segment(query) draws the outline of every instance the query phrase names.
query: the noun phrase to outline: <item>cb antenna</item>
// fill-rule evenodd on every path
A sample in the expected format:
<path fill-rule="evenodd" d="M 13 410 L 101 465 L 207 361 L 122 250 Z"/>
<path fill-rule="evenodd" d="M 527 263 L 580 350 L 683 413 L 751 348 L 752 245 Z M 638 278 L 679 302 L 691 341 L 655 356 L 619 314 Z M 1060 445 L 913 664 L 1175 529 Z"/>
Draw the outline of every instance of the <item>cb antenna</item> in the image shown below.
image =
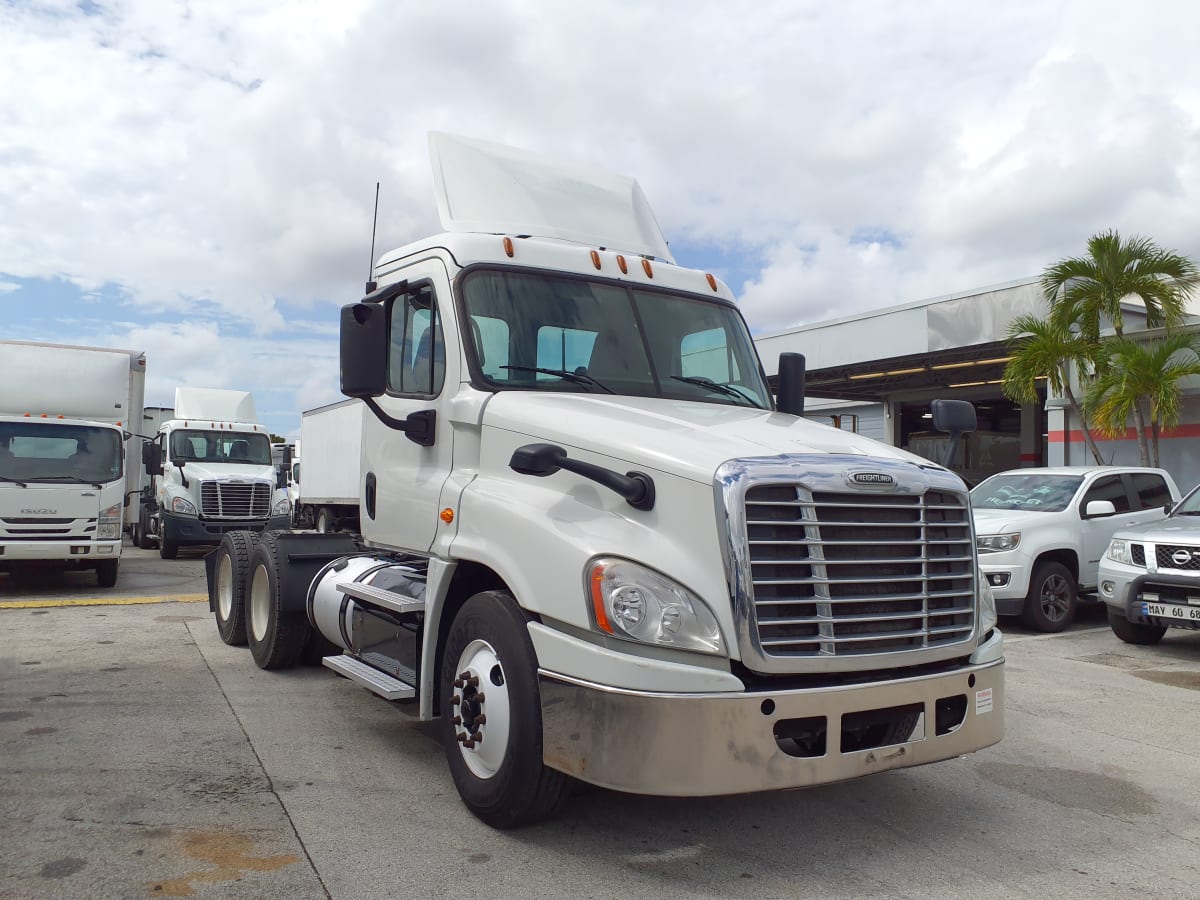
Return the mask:
<path fill-rule="evenodd" d="M 377 284 L 373 277 L 374 255 L 378 210 L 380 183 L 378 181 L 376 186 L 375 203 L 372 230 L 371 246 L 368 273 L 368 279 L 365 286 L 365 291 L 368 295 L 377 289 Z"/>

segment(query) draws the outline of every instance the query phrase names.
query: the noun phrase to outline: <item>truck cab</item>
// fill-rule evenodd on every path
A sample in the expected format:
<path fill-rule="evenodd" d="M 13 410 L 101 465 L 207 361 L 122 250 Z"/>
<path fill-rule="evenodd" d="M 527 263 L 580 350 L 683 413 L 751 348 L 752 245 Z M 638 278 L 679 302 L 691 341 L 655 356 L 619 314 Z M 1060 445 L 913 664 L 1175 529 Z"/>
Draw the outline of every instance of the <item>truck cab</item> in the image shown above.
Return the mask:
<path fill-rule="evenodd" d="M 156 539 L 162 558 L 174 559 L 181 547 L 215 546 L 226 531 L 289 527 L 291 504 L 276 472 L 269 435 L 255 420 L 252 398 L 247 392 L 180 388 L 176 392 L 175 417 L 163 423 L 154 441 L 145 445 L 144 464 L 152 477 L 142 496 L 142 526 L 139 530 L 144 546 Z"/>
<path fill-rule="evenodd" d="M 927 459 L 803 419 L 800 369 L 784 358 L 777 405 L 734 297 L 718 277 L 676 265 L 635 180 L 544 164 L 495 146 L 435 135 L 431 142 L 445 232 L 383 255 L 362 300 L 342 309 L 341 387 L 366 405 L 357 469 L 362 535 L 266 535 L 248 552 L 246 539 L 228 536 L 209 567 L 210 600 L 223 640 L 246 640 L 261 668 L 289 666 L 314 641 L 326 648 L 325 665 L 426 720 L 436 719 L 455 784 L 470 810 L 497 828 L 531 822 L 552 812 L 572 778 L 634 793 L 699 796 L 813 785 L 949 758 L 997 742 L 1003 731 L 1003 645 L 990 592 L 978 573 L 967 490 L 958 476 Z"/>

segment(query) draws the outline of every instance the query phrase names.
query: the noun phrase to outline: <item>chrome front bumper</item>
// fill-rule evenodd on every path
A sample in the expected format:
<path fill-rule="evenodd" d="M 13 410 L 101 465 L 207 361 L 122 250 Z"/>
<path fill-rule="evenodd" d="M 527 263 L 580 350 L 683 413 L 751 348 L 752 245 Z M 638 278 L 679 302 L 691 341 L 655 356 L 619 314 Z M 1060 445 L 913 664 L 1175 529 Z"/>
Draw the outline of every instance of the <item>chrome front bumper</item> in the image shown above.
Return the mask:
<path fill-rule="evenodd" d="M 990 746 L 1002 739 L 1004 723 L 1004 665 L 1002 660 L 939 674 L 837 687 L 755 693 L 665 694 L 611 688 L 540 670 L 544 764 L 587 782 L 632 793 L 669 796 L 708 796 L 801 787 L 847 780 L 864 775 L 943 760 Z M 865 750 L 840 751 L 843 715 L 918 704 L 925 711 L 909 741 Z M 783 752 L 773 734 L 778 721 L 824 717 L 827 731 L 824 755 L 800 757 Z M 937 701 L 965 695 L 966 709 L 958 728 L 936 735 Z"/>

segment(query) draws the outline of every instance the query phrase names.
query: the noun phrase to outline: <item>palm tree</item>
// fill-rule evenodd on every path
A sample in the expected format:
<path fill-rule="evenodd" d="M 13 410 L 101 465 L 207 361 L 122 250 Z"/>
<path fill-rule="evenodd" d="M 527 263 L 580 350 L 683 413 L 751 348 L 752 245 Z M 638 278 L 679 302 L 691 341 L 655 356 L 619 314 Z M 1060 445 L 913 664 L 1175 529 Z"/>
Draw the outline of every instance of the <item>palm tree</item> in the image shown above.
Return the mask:
<path fill-rule="evenodd" d="M 1092 415 L 1103 433 L 1114 436 L 1124 432 L 1130 413 L 1149 410 L 1152 446 L 1139 441 L 1142 465 L 1160 466 L 1159 439 L 1161 431 L 1178 425 L 1182 392 L 1180 386 L 1181 379 L 1200 375 L 1200 352 L 1193 337 L 1186 334 L 1170 334 L 1149 344 L 1119 337 L 1106 342 L 1108 364 L 1092 383 L 1083 405 Z"/>
<path fill-rule="evenodd" d="M 1070 410 L 1080 422 L 1085 442 L 1097 465 L 1103 465 L 1103 459 L 1088 426 L 1087 418 L 1073 392 L 1070 370 L 1073 365 L 1082 380 L 1094 362 L 1093 346 L 1067 326 L 1027 314 L 1019 317 L 1010 324 L 1007 339 L 1013 355 L 1006 366 L 1001 391 L 1014 402 L 1027 405 L 1038 402 L 1037 380 L 1045 377 L 1048 390 L 1067 399 Z"/>
<path fill-rule="evenodd" d="M 1110 322 L 1118 338 L 1124 338 L 1122 302 L 1126 297 L 1136 297 L 1144 303 L 1148 327 L 1174 328 L 1183 321 L 1188 297 L 1198 278 L 1197 264 L 1182 255 L 1161 248 L 1150 239 L 1136 236 L 1125 240 L 1115 230 L 1095 234 L 1088 240 L 1088 256 L 1062 260 L 1044 270 L 1041 281 L 1044 293 L 1051 306 L 1051 319 L 1061 324 L 1078 323 L 1085 339 L 1093 344 L 1099 343 L 1102 320 Z M 1132 408 L 1141 456 L 1147 459 L 1146 425 L 1141 403 L 1133 402 Z M 1104 374 L 1102 361 L 1097 373 Z"/>

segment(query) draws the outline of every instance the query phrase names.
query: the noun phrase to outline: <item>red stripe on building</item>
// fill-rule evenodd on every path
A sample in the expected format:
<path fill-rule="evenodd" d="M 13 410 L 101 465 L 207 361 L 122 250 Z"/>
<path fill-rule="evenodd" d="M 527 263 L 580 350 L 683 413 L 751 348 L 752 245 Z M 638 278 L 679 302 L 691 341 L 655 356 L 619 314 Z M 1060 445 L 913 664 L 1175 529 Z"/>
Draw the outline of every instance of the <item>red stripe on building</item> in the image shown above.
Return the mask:
<path fill-rule="evenodd" d="M 1200 424 L 1184 424 L 1170 430 L 1160 432 L 1160 440 L 1179 438 L 1200 437 Z M 1119 440 L 1137 441 L 1137 436 L 1135 428 L 1127 428 L 1124 434 L 1114 437 L 1105 437 L 1095 430 L 1091 433 L 1096 442 Z M 1048 431 L 1047 438 L 1049 443 L 1064 443 L 1064 430 Z M 1084 436 L 1082 430 L 1070 430 L 1069 438 L 1071 443 L 1084 443 Z"/>

